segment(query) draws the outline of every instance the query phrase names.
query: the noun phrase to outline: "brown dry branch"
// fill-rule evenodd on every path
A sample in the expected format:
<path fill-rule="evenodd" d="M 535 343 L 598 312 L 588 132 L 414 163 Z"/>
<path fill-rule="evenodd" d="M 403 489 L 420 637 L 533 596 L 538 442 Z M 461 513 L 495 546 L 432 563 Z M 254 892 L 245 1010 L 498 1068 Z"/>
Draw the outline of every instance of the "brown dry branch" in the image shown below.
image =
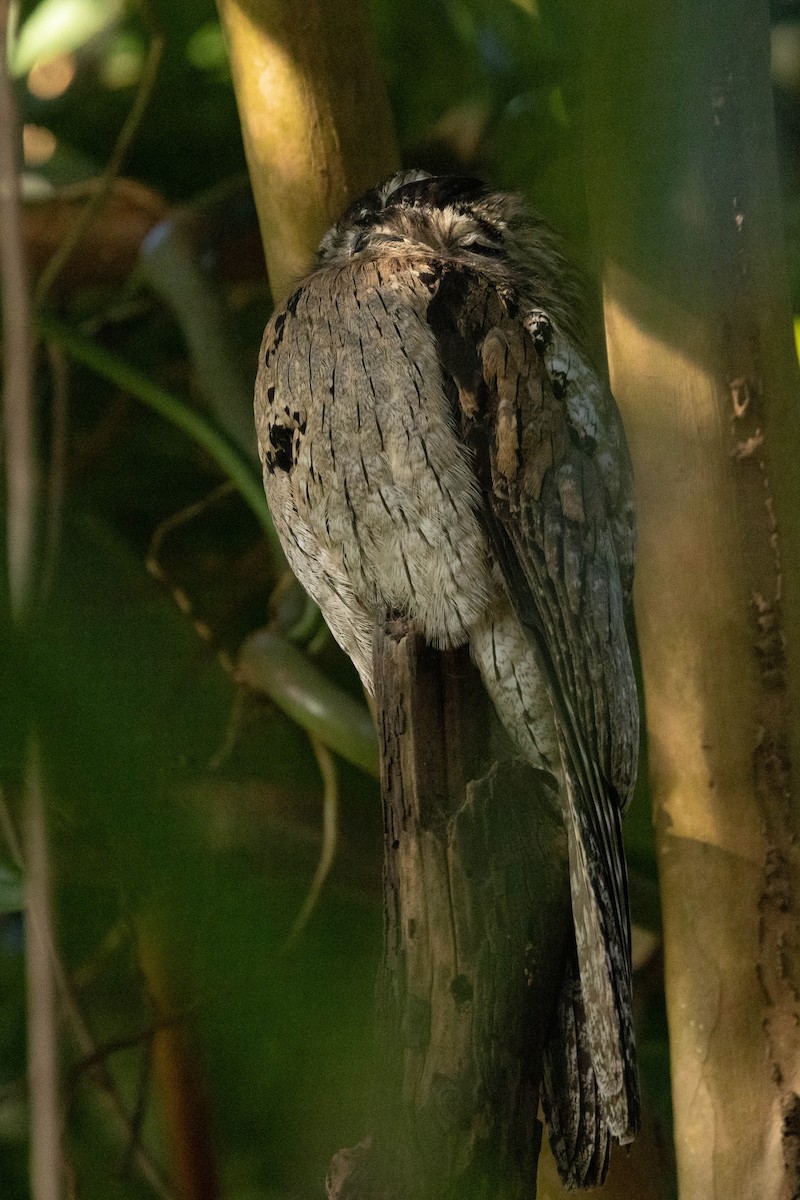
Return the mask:
<path fill-rule="evenodd" d="M 636 605 L 645 686 L 650 760 L 662 895 L 677 1159 L 681 1200 L 791 1198 L 800 1196 L 800 1039 L 800 907 L 797 833 L 800 731 L 800 408 L 778 197 L 773 113 L 769 77 L 769 15 L 766 0 L 710 0 L 699 8 L 692 0 L 658 0 L 649 6 L 618 0 L 601 5 L 589 34 L 588 172 L 593 220 L 604 259 L 606 321 L 612 382 L 629 435 L 636 473 L 640 542 Z"/>
<path fill-rule="evenodd" d="M 50 860 L 45 819 L 45 800 L 38 738 L 30 736 L 24 791 L 25 819 L 25 906 L 26 925 L 25 956 L 27 996 L 28 1087 L 30 1142 L 31 1193 L 33 1200 L 59 1200 L 63 1193 L 63 1181 L 58 1054 L 59 1026 L 51 951 L 54 939 L 50 881 Z"/>
<path fill-rule="evenodd" d="M 179 1200 L 219 1200 L 220 1192 L 210 1110 L 195 1033 L 189 1021 L 165 1021 L 159 1015 L 153 1023 L 153 1069 L 163 1121 L 166 1129 L 175 1191 Z M 185 1006 L 175 1001 L 181 975 L 175 946 L 155 913 L 139 922 L 138 952 L 141 970 L 157 1014 L 172 1013 Z"/>
<path fill-rule="evenodd" d="M 2 308 L 4 456 L 7 523 L 7 554 L 9 593 L 13 621 L 20 623 L 26 615 L 35 584 L 36 536 L 39 478 L 35 417 L 31 398 L 33 370 L 33 333 L 19 194 L 19 124 L 12 82 L 8 68 L 9 1 L 0 0 L 0 285 L 3 299 Z"/>
<path fill-rule="evenodd" d="M 9 4 L 0 0 L 0 283 L 2 287 L 3 399 L 8 589 L 12 629 L 7 631 L 10 640 L 21 641 L 28 633 L 37 576 L 37 519 L 39 507 L 39 465 L 33 393 L 33 343 L 31 310 L 23 239 L 19 190 L 18 117 L 8 63 Z M 28 732 L 20 797 L 24 814 L 26 870 L 25 878 L 28 1089 L 31 1194 L 34 1200 L 59 1200 L 63 1191 L 62 1155 L 59 1117 L 58 1028 L 53 977 L 49 947 L 53 937 L 49 882 L 49 858 L 46 834 L 44 793 L 39 742 L 35 729 Z"/>
<path fill-rule="evenodd" d="M 535 1195 L 541 1128 L 537 1119 L 542 1054 L 564 970 L 571 929 L 566 839 L 555 797 L 537 774 L 512 753 L 466 649 L 444 653 L 428 648 L 406 622 L 393 620 L 377 632 L 374 651 L 384 813 L 385 940 L 379 992 L 379 1027 L 382 1074 L 374 1128 L 364 1143 L 335 1155 L 328 1179 L 328 1200 L 420 1200 L 454 1194 L 520 1200 Z"/>

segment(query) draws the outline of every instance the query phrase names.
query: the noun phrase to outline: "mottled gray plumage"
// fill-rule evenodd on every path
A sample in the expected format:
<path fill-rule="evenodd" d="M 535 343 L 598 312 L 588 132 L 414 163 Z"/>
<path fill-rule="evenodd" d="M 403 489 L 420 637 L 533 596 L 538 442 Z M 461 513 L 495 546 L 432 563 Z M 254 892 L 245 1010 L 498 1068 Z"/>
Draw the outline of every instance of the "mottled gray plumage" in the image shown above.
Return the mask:
<path fill-rule="evenodd" d="M 372 691 L 372 628 L 389 611 L 410 615 L 433 645 L 444 648 L 467 643 L 501 719 L 528 761 L 557 778 L 568 837 L 577 954 L 564 985 L 544 1065 L 545 1113 L 561 1174 L 573 1187 L 600 1181 L 605 1173 L 609 1136 L 628 1142 L 638 1124 L 638 1090 L 631 1020 L 630 929 L 620 821 L 634 784 L 638 738 L 638 706 L 623 618 L 635 558 L 631 468 L 615 403 L 581 349 L 579 294 L 553 233 L 514 197 L 493 193 L 474 181 L 409 173 L 393 177 L 356 202 L 322 242 L 317 267 L 273 317 L 264 334 L 256 390 L 256 418 L 267 496 L 288 560 Z"/>

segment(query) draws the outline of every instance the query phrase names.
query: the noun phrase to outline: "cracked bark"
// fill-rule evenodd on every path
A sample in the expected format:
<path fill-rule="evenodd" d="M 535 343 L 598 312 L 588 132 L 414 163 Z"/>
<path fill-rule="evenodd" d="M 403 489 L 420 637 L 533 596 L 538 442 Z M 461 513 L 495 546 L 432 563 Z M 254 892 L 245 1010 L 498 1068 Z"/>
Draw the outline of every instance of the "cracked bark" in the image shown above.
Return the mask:
<path fill-rule="evenodd" d="M 444 654 L 431 649 L 402 621 L 391 621 L 376 633 L 375 657 L 385 835 L 385 942 L 379 989 L 380 1090 L 376 1102 L 376 1125 L 366 1141 L 333 1157 L 328 1183 L 329 1200 L 364 1200 L 439 1197 L 457 1186 L 459 1196 L 533 1198 L 541 1133 L 537 1117 L 541 1049 L 549 1026 L 571 932 L 566 842 L 561 819 L 542 777 L 511 753 L 465 649 Z"/>

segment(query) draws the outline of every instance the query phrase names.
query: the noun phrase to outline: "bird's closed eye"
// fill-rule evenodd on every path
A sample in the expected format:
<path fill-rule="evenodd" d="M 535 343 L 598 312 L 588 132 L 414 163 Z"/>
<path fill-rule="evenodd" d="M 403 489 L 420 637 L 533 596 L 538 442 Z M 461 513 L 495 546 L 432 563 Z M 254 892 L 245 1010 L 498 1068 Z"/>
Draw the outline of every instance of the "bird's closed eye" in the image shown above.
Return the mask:
<path fill-rule="evenodd" d="M 504 248 L 500 245 L 496 245 L 477 240 L 469 240 L 461 242 L 461 247 L 469 252 L 487 257 L 499 258 L 504 256 Z"/>

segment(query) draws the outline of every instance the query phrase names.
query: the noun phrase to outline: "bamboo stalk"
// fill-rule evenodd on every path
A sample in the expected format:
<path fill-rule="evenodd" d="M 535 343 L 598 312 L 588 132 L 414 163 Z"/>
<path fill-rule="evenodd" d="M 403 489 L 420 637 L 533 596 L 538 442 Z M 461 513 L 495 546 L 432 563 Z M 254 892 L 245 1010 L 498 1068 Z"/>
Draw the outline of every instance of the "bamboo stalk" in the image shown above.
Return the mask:
<path fill-rule="evenodd" d="M 676 1147 L 681 1200 L 730 1195 L 745 1200 L 797 1195 L 800 1179 L 796 1126 L 800 1101 L 798 894 L 797 818 L 800 691 L 800 410 L 777 192 L 767 3 L 748 0 L 658 0 L 645 8 L 631 0 L 603 4 L 589 37 L 587 153 L 590 209 L 602 255 L 610 372 L 634 457 L 640 537 L 635 604 L 644 675 L 652 787 L 662 893 Z"/>
<path fill-rule="evenodd" d="M 249 170 L 259 216 L 270 282 L 275 300 L 283 297 L 307 270 L 321 236 L 350 200 L 397 167 L 398 153 L 385 86 L 361 0 L 337 4 L 305 3 L 301 0 L 217 0 L 227 39 Z"/>

